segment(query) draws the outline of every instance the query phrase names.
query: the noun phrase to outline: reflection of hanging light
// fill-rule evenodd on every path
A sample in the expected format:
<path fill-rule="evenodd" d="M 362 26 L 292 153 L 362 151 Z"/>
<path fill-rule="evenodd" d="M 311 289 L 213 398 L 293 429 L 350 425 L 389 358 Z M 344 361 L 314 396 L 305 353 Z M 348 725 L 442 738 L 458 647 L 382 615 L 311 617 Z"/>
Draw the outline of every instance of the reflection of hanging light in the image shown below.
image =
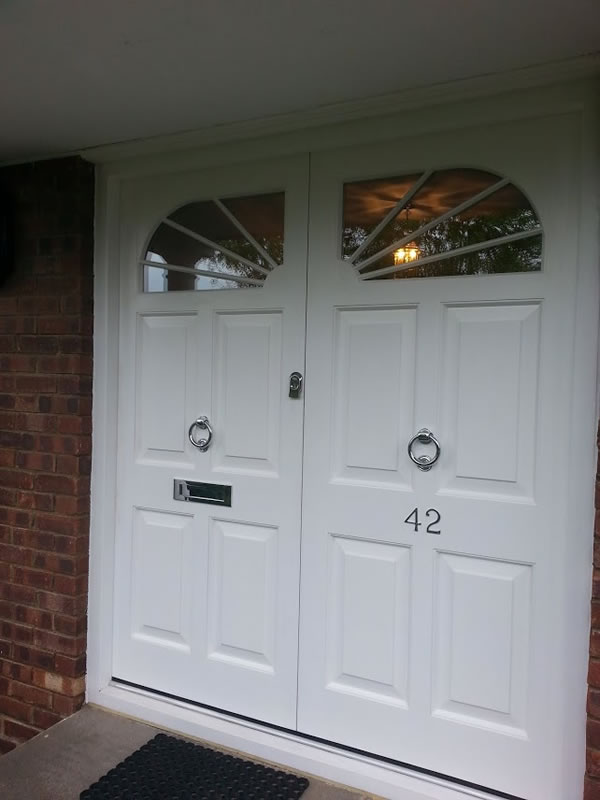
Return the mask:
<path fill-rule="evenodd" d="M 394 265 L 398 265 L 408 263 L 417 260 L 420 256 L 420 250 L 415 243 L 409 243 L 409 244 L 394 251 Z M 406 217 L 407 228 L 408 226 L 410 210 L 412 206 L 409 202 L 405 207 Z"/>
<path fill-rule="evenodd" d="M 417 260 L 420 255 L 420 250 L 415 244 L 410 244 L 394 251 L 394 264 L 397 265 L 403 264 Z"/>

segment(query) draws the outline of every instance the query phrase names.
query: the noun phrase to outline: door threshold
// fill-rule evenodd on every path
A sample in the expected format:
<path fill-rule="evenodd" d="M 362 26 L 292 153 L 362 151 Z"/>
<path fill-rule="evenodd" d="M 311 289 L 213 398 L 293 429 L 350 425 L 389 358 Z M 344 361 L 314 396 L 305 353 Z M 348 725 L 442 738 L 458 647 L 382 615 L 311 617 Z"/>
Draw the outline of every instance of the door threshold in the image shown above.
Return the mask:
<path fill-rule="evenodd" d="M 298 771 L 339 784 L 394 800 L 463 800 L 470 797 L 479 800 L 518 799 L 511 796 L 456 782 L 438 774 L 418 771 L 406 765 L 347 748 L 319 739 L 196 704 L 135 685 L 114 680 L 105 687 L 89 693 L 87 702 L 160 727 Z"/>

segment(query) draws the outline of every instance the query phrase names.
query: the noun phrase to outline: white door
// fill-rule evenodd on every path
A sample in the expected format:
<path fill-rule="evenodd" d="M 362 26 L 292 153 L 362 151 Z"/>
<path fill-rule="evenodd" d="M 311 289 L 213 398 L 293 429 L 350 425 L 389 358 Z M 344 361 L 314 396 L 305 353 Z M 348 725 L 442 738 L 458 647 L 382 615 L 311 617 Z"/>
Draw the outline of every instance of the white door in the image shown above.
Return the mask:
<path fill-rule="evenodd" d="M 113 677 L 282 726 L 295 728 L 303 401 L 288 398 L 289 373 L 304 370 L 307 201 L 307 157 L 134 180 L 123 189 L 121 230 L 121 300 L 117 493 L 118 497 Z M 187 430 L 199 417 L 206 417 L 213 431 L 210 447 L 203 452 L 190 441 Z M 215 505 L 175 498 L 174 479 L 212 485 L 190 488 L 190 495 L 214 496 Z M 196 442 L 207 437 L 207 429 L 198 424 L 190 431 Z M 218 486 L 231 487 L 231 504 L 219 503 L 224 497 Z"/>
<path fill-rule="evenodd" d="M 556 800 L 561 742 L 559 719 L 561 644 L 557 626 L 567 604 L 558 575 L 568 538 L 566 451 L 570 411 L 570 371 L 574 323 L 574 187 L 561 142 L 571 136 L 571 127 L 556 125 L 541 142 L 539 125 L 526 123 L 516 131 L 509 126 L 316 154 L 311 162 L 311 186 L 298 729 L 304 733 L 532 800 Z M 440 458 L 429 471 L 409 459 L 407 443 L 421 429 L 428 428 L 440 443 Z M 415 459 L 435 457 L 434 443 L 415 441 Z M 480 241 L 507 237 L 504 247 L 478 249 Z M 449 248 L 461 248 L 457 260 L 437 258 Z M 490 211 L 503 217 L 495 234 L 487 216 Z M 522 187 L 536 208 L 530 208 L 517 187 Z"/>

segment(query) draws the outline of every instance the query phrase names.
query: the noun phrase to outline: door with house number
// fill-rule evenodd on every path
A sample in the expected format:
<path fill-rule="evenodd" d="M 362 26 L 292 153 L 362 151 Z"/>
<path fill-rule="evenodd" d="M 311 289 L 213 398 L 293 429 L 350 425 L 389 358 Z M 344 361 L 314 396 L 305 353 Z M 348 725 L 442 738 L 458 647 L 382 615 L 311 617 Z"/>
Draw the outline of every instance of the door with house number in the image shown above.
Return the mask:
<path fill-rule="evenodd" d="M 124 186 L 121 204 L 121 292 L 116 561 L 113 672 L 114 678 L 286 727 L 295 728 L 303 402 L 288 399 L 290 373 L 304 370 L 307 198 L 307 157 L 301 157 L 136 180 Z"/>
<path fill-rule="evenodd" d="M 555 624 L 567 604 L 557 579 L 568 534 L 566 459 L 570 395 L 569 369 L 574 327 L 573 165 L 566 164 L 562 144 L 572 133 L 567 120 L 540 138 L 539 124 L 467 132 L 317 154 L 311 162 L 311 185 L 298 720 L 301 732 L 530 800 L 558 800 L 561 741 L 554 699 L 561 695 L 561 633 Z"/>

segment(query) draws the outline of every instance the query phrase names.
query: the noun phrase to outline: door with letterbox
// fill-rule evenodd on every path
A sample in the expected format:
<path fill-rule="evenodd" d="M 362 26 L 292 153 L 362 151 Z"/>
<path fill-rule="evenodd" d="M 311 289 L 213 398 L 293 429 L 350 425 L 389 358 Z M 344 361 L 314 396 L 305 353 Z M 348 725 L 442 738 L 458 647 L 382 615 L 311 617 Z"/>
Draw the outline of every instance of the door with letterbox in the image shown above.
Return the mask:
<path fill-rule="evenodd" d="M 117 525 L 114 677 L 163 692 L 291 728 L 296 724 L 297 647 L 303 400 L 289 400 L 289 376 L 292 371 L 304 372 L 307 203 L 307 157 L 299 157 L 138 181 L 124 192 L 122 218 L 122 295 L 119 412 L 118 520 Z"/>

